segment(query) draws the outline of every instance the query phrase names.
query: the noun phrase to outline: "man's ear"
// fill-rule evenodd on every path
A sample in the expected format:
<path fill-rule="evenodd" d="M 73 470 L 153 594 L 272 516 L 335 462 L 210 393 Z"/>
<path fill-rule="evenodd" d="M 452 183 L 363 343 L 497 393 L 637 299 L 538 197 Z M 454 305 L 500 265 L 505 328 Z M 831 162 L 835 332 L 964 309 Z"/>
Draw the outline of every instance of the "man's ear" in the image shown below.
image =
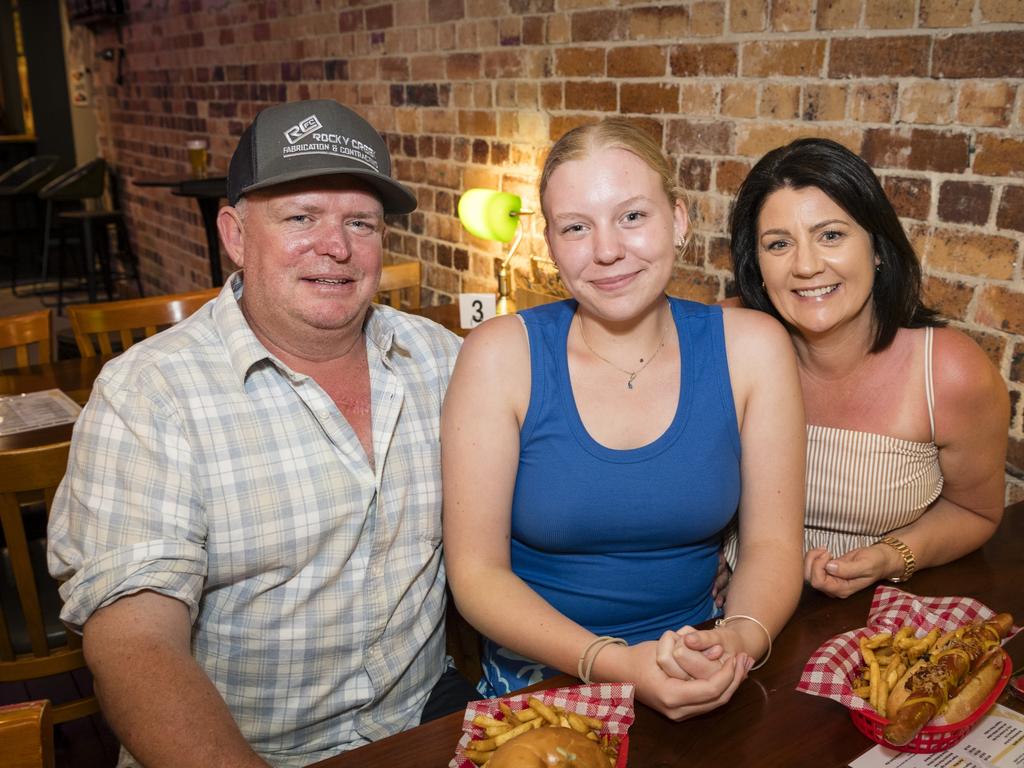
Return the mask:
<path fill-rule="evenodd" d="M 244 226 L 242 217 L 236 207 L 224 206 L 218 211 L 217 224 L 221 240 L 230 259 L 239 268 L 244 267 Z"/>

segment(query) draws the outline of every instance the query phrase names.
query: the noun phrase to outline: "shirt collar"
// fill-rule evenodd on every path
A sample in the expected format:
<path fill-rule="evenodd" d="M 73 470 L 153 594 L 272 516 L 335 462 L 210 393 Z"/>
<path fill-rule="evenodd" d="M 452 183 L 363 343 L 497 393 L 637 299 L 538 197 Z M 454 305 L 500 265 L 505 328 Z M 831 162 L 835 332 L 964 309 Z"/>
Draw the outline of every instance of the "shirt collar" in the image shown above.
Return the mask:
<path fill-rule="evenodd" d="M 291 369 L 267 350 L 252 331 L 243 314 L 238 301 L 242 294 L 244 281 L 242 269 L 230 275 L 213 308 L 213 317 L 240 385 L 244 386 L 247 376 L 258 363 L 267 360 L 294 381 L 308 378 Z M 382 359 L 386 360 L 394 344 L 395 328 L 386 315 L 371 304 L 364 322 L 364 331 L 371 344 L 377 349 Z"/>

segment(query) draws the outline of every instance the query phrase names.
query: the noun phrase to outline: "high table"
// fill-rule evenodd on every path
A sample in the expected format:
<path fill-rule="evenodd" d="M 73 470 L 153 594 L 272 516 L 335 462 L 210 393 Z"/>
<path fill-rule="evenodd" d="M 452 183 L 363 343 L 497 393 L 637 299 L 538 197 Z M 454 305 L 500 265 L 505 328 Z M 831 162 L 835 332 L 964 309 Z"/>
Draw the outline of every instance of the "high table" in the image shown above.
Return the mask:
<path fill-rule="evenodd" d="M 196 200 L 203 222 L 208 248 L 208 256 L 212 286 L 217 287 L 223 285 L 223 280 L 217 224 L 217 215 L 220 205 L 220 200 L 226 196 L 227 179 L 223 176 L 198 179 L 187 177 L 158 177 L 134 179 L 133 184 L 142 187 L 165 187 L 170 189 L 175 196 L 190 197 Z"/>
<path fill-rule="evenodd" d="M 836 634 L 865 625 L 874 589 L 866 589 L 845 600 L 833 599 L 806 587 L 794 616 L 776 639 L 772 656 L 764 667 L 751 673 L 729 703 L 715 711 L 677 724 L 637 702 L 636 719 L 629 732 L 629 765 L 633 768 L 752 766 L 758 768 L 829 768 L 845 766 L 874 744 L 856 730 L 845 708 L 833 701 L 795 691 L 804 664 L 821 643 Z M 1024 622 L 1024 501 L 1008 508 L 998 532 L 983 549 L 944 566 L 921 571 L 903 588 L 920 595 L 966 595 L 978 598 L 995 610 L 1013 612 L 1019 625 Z M 396 766 L 444 768 L 452 758 L 462 730 L 462 713 L 457 713 L 316 764 L 317 768 L 392 768 Z M 1024 664 L 1024 641 L 1017 639 L 1009 650 L 1017 668 Z M 1005 691 L 999 702 L 1024 713 L 1024 704 Z M 557 687 L 579 683 L 569 676 L 546 681 L 543 687 Z"/>

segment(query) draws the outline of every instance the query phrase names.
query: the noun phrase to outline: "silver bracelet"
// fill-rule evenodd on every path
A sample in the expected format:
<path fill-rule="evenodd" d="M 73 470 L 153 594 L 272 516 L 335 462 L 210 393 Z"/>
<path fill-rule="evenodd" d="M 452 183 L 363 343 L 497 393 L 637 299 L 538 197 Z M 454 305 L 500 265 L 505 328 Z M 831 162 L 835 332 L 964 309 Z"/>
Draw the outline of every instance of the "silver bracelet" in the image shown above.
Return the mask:
<path fill-rule="evenodd" d="M 764 632 L 766 636 L 768 645 L 766 653 L 760 661 L 749 670 L 752 671 L 758 669 L 764 665 L 770 657 L 772 650 L 772 638 L 769 632 L 762 622 L 752 616 L 741 614 L 734 614 L 734 615 L 716 620 L 714 626 L 719 627 L 724 626 L 735 620 L 744 619 L 751 621 L 758 625 Z"/>

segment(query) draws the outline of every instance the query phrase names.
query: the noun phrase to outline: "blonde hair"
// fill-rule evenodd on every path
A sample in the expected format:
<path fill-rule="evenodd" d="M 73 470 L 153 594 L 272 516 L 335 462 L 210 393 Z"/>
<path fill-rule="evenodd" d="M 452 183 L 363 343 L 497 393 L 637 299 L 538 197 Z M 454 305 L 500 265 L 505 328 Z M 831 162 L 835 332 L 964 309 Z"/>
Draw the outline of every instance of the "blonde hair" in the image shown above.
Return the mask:
<path fill-rule="evenodd" d="M 686 205 L 685 192 L 677 182 L 669 162 L 661 148 L 648 133 L 634 124 L 622 118 L 605 118 L 599 122 L 577 127 L 564 134 L 554 145 L 546 158 L 540 179 L 539 194 L 542 210 L 547 186 L 554 171 L 563 163 L 584 158 L 596 150 L 606 148 L 618 148 L 632 153 L 659 175 L 667 198 L 672 206 L 681 201 Z"/>

